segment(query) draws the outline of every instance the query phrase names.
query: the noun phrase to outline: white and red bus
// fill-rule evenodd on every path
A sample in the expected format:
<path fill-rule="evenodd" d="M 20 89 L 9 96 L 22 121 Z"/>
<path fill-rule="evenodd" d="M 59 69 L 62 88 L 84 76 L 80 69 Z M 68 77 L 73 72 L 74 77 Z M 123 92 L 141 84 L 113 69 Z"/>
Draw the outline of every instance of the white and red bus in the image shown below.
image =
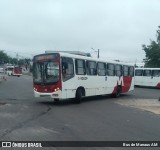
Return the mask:
<path fill-rule="evenodd" d="M 60 99 L 75 98 L 76 102 L 81 102 L 82 97 L 92 96 L 99 95 L 111 94 L 117 97 L 122 93 L 130 91 L 134 89 L 134 66 L 128 65 L 113 61 L 113 62 L 105 60 L 95 59 L 91 57 L 83 56 L 72 54 L 57 52 L 52 53 L 47 53 L 34 56 L 33 61 L 33 86 L 35 97 L 46 96 L 51 96 L 55 101 L 59 101 Z"/>
<path fill-rule="evenodd" d="M 159 88 L 160 90 L 160 68 L 135 68 L 135 85 L 138 86 L 152 87 Z"/>
<path fill-rule="evenodd" d="M 16 76 L 20 77 L 22 74 L 22 68 L 17 66 L 7 66 L 6 70 L 6 74 L 9 76 Z"/>

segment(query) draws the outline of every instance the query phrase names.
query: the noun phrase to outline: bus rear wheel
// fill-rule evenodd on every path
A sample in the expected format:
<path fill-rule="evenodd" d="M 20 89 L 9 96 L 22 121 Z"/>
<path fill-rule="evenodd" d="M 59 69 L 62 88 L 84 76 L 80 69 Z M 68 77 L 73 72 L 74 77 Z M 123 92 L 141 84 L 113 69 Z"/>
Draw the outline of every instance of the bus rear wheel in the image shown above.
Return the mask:
<path fill-rule="evenodd" d="M 113 95 L 114 98 L 120 97 L 121 91 L 121 87 L 119 85 L 116 89 L 116 91 Z"/>
<path fill-rule="evenodd" d="M 77 103 L 81 103 L 83 94 L 83 92 L 81 88 L 80 88 L 78 89 L 77 89 L 76 93 L 75 102 Z"/>

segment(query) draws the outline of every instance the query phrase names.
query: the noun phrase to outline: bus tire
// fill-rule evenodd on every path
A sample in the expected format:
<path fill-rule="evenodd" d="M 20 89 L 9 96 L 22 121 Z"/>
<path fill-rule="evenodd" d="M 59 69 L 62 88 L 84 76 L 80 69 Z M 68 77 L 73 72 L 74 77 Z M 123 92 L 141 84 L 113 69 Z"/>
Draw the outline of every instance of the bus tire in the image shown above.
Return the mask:
<path fill-rule="evenodd" d="M 121 87 L 119 85 L 116 89 L 116 91 L 113 95 L 114 98 L 116 98 L 120 97 L 121 91 Z"/>
<path fill-rule="evenodd" d="M 57 105 L 59 103 L 59 99 L 57 98 L 55 98 L 54 101 Z"/>
<path fill-rule="evenodd" d="M 75 102 L 77 103 L 81 103 L 83 92 L 81 88 L 78 88 L 76 92 Z"/>

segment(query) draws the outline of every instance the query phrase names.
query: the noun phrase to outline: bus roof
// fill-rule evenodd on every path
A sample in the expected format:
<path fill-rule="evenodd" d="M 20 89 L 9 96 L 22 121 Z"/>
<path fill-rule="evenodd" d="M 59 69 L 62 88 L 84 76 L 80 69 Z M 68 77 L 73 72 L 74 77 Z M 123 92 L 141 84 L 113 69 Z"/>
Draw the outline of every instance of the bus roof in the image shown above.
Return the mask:
<path fill-rule="evenodd" d="M 34 57 L 43 55 L 56 54 L 60 54 L 60 56 L 65 57 L 69 57 L 79 59 L 83 59 L 92 61 L 96 61 L 101 62 L 110 63 L 122 65 L 131 66 L 135 66 L 127 63 L 114 61 L 109 60 L 105 59 L 101 59 L 90 57 L 78 55 L 67 53 L 62 52 L 58 52 L 54 51 L 56 52 L 47 53 L 39 54 L 40 55 L 35 55 Z"/>
<path fill-rule="evenodd" d="M 91 57 L 91 55 L 92 54 L 78 51 L 45 51 L 45 53 L 65 53 L 77 55 L 84 56 Z"/>

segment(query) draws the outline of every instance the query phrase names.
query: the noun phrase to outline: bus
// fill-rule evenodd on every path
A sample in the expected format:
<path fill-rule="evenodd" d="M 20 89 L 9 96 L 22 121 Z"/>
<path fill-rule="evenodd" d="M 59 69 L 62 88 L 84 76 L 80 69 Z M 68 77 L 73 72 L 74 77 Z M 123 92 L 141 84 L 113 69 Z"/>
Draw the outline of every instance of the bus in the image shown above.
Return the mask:
<path fill-rule="evenodd" d="M 52 53 L 46 53 L 34 56 L 33 61 L 33 88 L 35 97 L 48 96 L 52 98 L 57 101 L 64 99 L 73 98 L 76 102 L 80 103 L 83 97 L 111 94 L 115 97 L 119 97 L 121 93 L 125 93 L 134 89 L 134 66 L 120 63 L 113 61 L 114 62 L 103 60 L 97 59 L 90 57 L 73 54 L 66 53 L 62 52 L 56 52 Z"/>
<path fill-rule="evenodd" d="M 135 85 L 137 86 L 152 87 L 160 89 L 160 68 L 135 68 Z"/>
<path fill-rule="evenodd" d="M 16 76 L 20 77 L 22 74 L 22 68 L 21 68 L 17 66 L 7 66 L 6 70 L 6 74 L 9 76 Z"/>

